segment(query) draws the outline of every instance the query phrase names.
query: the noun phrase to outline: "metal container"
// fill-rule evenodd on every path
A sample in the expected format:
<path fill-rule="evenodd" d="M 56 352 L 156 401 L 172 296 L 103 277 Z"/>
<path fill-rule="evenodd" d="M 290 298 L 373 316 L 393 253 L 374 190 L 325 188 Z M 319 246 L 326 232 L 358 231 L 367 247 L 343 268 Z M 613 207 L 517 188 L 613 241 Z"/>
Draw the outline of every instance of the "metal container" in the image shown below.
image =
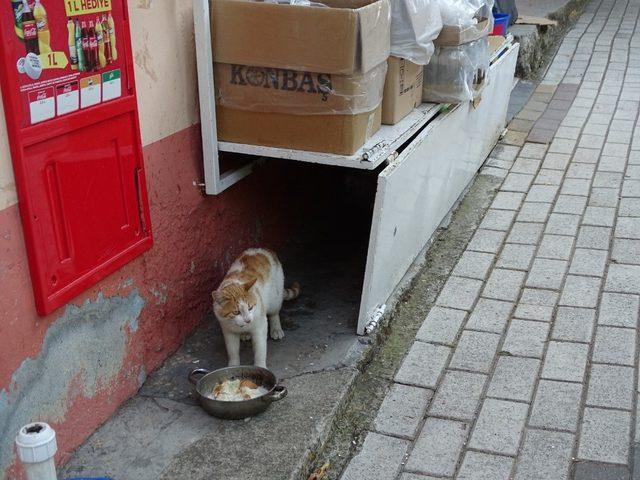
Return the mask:
<path fill-rule="evenodd" d="M 211 372 L 205 369 L 195 369 L 189 373 L 188 379 L 195 387 L 196 394 L 203 409 L 208 413 L 219 418 L 230 419 L 241 419 L 256 415 L 266 410 L 272 402 L 285 398 L 288 393 L 286 387 L 278 385 L 275 375 L 267 369 L 255 366 L 237 366 L 219 369 Z M 268 390 L 266 394 L 250 400 L 234 401 L 225 401 L 217 400 L 212 396 L 215 385 L 225 380 L 247 379 Z"/>

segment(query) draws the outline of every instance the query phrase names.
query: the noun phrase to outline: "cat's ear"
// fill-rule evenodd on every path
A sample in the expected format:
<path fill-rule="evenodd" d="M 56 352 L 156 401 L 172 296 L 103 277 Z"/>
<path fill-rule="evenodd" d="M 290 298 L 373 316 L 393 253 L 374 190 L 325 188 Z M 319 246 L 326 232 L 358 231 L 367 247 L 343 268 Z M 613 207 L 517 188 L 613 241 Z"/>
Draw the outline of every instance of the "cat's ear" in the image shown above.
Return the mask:
<path fill-rule="evenodd" d="M 221 294 L 218 290 L 214 290 L 211 294 L 213 301 L 215 304 L 219 304 L 222 298 Z"/>
<path fill-rule="evenodd" d="M 249 291 L 253 286 L 256 283 L 257 279 L 255 278 L 252 280 L 251 280 L 243 285 L 245 290 L 245 291 Z"/>

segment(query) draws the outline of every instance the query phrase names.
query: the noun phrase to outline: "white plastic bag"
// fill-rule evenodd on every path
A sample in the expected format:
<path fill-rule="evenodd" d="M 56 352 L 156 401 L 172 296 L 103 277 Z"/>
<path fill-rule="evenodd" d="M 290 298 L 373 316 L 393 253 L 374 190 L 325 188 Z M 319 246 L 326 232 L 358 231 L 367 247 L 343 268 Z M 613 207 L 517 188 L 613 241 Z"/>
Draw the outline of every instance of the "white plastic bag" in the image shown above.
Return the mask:
<path fill-rule="evenodd" d="M 439 0 L 441 14 L 443 25 L 452 26 L 467 27 L 477 23 L 477 17 L 481 17 L 488 18 L 493 6 L 494 0 Z"/>
<path fill-rule="evenodd" d="M 492 12 L 494 4 L 494 0 L 469 0 L 471 4 L 475 7 L 477 16 L 483 18 L 492 18 L 493 15 Z"/>
<path fill-rule="evenodd" d="M 465 0 L 440 0 L 440 8 L 443 24 L 450 26 L 468 26 L 472 24 L 474 15 L 476 10 L 473 5 Z"/>
<path fill-rule="evenodd" d="M 437 47 L 431 62 L 424 68 L 423 87 L 423 101 L 438 103 L 457 103 L 476 99 L 481 93 L 488 81 L 489 62 L 489 51 L 488 38 L 484 37 L 475 41 L 456 46 L 449 46 Z"/>
<path fill-rule="evenodd" d="M 442 24 L 438 0 L 391 0 L 391 55 L 403 58 L 420 65 L 427 65 L 434 51 L 433 41 L 439 34 L 442 28 Z"/>

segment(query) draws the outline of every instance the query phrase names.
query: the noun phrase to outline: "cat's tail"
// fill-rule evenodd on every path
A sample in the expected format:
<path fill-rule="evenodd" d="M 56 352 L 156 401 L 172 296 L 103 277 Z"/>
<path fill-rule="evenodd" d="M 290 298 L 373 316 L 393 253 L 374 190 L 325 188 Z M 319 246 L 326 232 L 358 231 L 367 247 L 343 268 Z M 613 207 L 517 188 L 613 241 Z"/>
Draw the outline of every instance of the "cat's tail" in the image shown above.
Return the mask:
<path fill-rule="evenodd" d="M 283 300 L 287 301 L 295 299 L 300 295 L 301 289 L 300 285 L 298 282 L 294 282 L 291 287 L 292 288 L 285 288 L 283 294 Z"/>

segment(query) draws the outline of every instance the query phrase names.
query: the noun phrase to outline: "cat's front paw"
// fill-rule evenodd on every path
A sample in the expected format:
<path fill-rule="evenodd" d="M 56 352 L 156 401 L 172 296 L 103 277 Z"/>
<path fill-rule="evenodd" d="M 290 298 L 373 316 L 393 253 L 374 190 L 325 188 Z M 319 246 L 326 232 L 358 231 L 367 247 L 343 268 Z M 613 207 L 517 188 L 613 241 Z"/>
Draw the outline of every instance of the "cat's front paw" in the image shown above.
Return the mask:
<path fill-rule="evenodd" d="M 275 340 L 279 340 L 283 339 L 285 335 L 283 330 L 279 327 L 275 327 L 270 329 L 270 334 L 271 338 Z"/>

